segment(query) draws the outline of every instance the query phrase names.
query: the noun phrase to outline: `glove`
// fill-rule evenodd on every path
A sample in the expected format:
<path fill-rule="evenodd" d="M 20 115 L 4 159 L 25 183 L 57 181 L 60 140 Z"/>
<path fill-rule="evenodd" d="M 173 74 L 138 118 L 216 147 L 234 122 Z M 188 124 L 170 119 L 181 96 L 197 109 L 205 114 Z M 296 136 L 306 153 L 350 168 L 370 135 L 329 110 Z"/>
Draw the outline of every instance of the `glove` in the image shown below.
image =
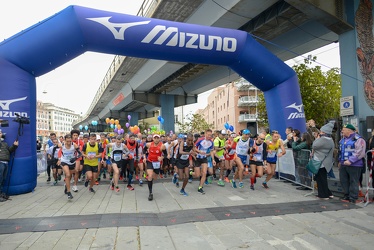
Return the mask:
<path fill-rule="evenodd" d="M 70 159 L 70 163 L 74 163 L 77 159 L 78 158 L 74 157 Z"/>

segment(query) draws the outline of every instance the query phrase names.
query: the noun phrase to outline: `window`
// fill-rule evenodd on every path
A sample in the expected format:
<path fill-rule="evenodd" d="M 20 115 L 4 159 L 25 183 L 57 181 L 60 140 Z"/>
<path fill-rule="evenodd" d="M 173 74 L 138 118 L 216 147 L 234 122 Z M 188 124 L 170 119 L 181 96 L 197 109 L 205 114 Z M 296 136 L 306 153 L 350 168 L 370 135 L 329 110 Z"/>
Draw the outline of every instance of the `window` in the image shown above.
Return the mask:
<path fill-rule="evenodd" d="M 174 115 L 174 123 L 177 123 L 178 121 L 178 115 Z"/>

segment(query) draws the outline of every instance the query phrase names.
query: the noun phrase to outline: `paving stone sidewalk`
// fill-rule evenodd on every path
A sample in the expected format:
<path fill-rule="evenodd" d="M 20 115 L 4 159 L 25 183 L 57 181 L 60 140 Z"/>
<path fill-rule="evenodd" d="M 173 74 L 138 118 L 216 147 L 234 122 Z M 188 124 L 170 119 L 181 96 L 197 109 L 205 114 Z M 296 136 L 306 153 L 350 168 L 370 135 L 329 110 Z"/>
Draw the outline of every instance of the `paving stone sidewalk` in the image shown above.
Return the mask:
<path fill-rule="evenodd" d="M 117 193 L 109 189 L 109 180 L 104 180 L 95 188 L 96 193 L 92 194 L 80 183 L 78 193 L 73 193 L 75 199 L 68 201 L 63 191 L 62 181 L 58 186 L 47 185 L 45 176 L 41 175 L 38 179 L 38 184 L 33 193 L 11 196 L 12 200 L 0 203 L 0 249 L 157 249 L 371 249 L 374 235 L 374 203 L 364 207 L 363 203 L 355 205 L 340 202 L 337 198 L 327 201 L 320 201 L 307 191 L 296 190 L 294 186 L 275 179 L 269 182 L 270 189 L 263 189 L 258 182 L 255 191 L 250 190 L 247 179 L 243 189 L 233 189 L 227 182 L 225 187 L 220 187 L 215 184 L 204 187 L 206 195 L 197 194 L 197 181 L 187 185 L 186 190 L 190 196 L 182 196 L 170 179 L 157 180 L 154 184 L 154 201 L 147 201 L 148 193 L 147 182 L 140 188 L 136 183 L 134 192 L 127 190 L 125 184 L 120 184 L 121 191 Z"/>

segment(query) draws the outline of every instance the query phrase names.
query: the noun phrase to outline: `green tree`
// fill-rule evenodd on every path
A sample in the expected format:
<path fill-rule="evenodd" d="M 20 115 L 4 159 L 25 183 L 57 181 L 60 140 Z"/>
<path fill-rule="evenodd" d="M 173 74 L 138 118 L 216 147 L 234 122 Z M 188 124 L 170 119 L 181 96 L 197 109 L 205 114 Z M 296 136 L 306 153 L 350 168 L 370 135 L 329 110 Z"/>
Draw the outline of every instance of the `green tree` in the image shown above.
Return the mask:
<path fill-rule="evenodd" d="M 327 119 L 339 117 L 340 113 L 341 82 L 340 74 L 338 68 L 333 68 L 325 72 L 321 68 L 320 66 L 311 66 L 316 61 L 317 57 L 314 56 L 304 60 L 304 64 L 295 65 L 292 67 L 295 71 L 298 77 L 301 95 L 303 103 L 306 120 L 313 119 L 315 120 L 316 124 L 321 126 L 325 123 Z M 263 95 L 259 95 L 258 114 L 259 119 L 262 124 L 268 127 L 268 122 L 265 101 Z"/>
<path fill-rule="evenodd" d="M 199 133 L 202 131 L 204 131 L 209 128 L 212 128 L 213 126 L 212 124 L 208 124 L 204 118 L 201 114 L 193 114 L 189 113 L 185 118 L 184 123 L 177 122 L 178 125 L 180 129 L 179 130 L 180 133 Z"/>

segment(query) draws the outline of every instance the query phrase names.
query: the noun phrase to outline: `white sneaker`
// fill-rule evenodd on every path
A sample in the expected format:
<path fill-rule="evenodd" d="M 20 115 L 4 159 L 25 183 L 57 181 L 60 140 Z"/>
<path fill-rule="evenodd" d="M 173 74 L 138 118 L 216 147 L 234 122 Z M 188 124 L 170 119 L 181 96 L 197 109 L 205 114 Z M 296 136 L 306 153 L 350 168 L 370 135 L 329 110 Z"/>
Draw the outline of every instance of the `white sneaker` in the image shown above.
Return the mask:
<path fill-rule="evenodd" d="M 72 191 L 77 192 L 78 192 L 78 189 L 76 185 L 75 185 L 73 186 L 72 187 Z"/>
<path fill-rule="evenodd" d="M 71 179 L 71 184 L 75 183 L 74 182 L 74 178 Z"/>

